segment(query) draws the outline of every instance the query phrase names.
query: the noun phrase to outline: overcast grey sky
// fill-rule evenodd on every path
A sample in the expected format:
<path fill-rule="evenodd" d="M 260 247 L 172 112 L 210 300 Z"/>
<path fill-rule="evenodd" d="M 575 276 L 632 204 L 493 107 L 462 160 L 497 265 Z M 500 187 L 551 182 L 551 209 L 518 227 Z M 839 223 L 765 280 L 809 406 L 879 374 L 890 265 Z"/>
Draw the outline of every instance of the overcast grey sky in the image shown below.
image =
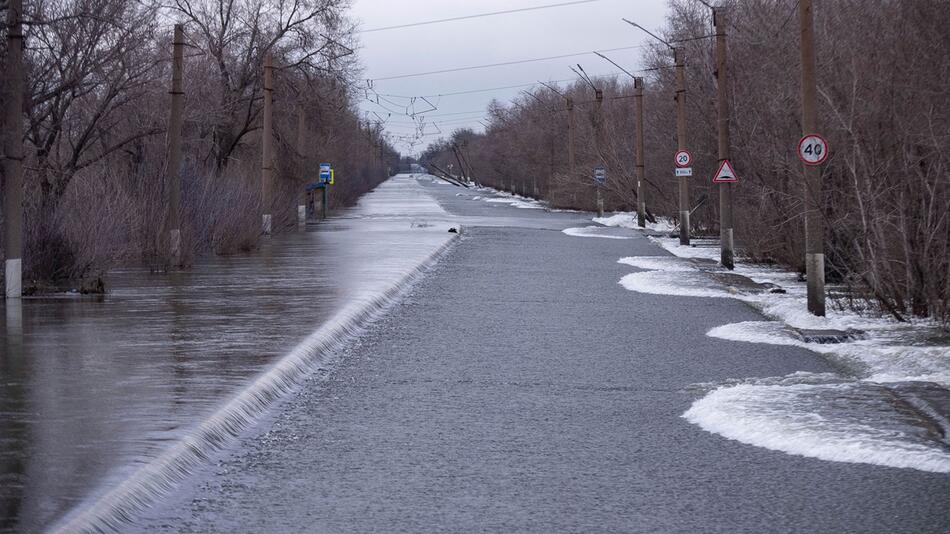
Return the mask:
<path fill-rule="evenodd" d="M 438 70 L 641 45 L 651 38 L 619 19 L 625 17 L 653 30 L 662 26 L 668 8 L 666 0 L 598 0 L 590 3 L 414 27 L 361 33 L 360 59 L 365 68 L 364 78 L 374 79 Z M 573 78 L 569 66 L 579 62 L 590 75 L 616 73 L 617 69 L 602 59 L 589 55 L 490 68 L 372 82 L 375 91 L 385 95 L 415 96 L 430 95 Z M 364 30 L 423 21 L 566 2 L 571 0 L 355 0 L 352 13 Z M 427 114 L 426 135 L 414 145 L 394 139 L 395 147 L 404 154 L 418 153 L 439 136 L 433 122 L 448 136 L 455 128 L 464 127 L 482 130 L 479 121 L 492 97 L 507 102 L 524 88 L 511 88 L 471 94 L 428 98 L 438 109 Z M 364 101 L 360 107 L 367 112 L 374 111 L 389 121 L 385 127 L 392 136 L 412 135 L 415 131 L 411 118 L 390 112 L 375 104 Z M 629 70 L 639 68 L 640 49 L 630 49 L 606 54 Z M 403 112 L 410 101 L 406 98 L 387 97 L 391 102 L 380 101 L 386 108 Z M 418 99 L 415 106 L 419 112 L 428 106 Z"/>

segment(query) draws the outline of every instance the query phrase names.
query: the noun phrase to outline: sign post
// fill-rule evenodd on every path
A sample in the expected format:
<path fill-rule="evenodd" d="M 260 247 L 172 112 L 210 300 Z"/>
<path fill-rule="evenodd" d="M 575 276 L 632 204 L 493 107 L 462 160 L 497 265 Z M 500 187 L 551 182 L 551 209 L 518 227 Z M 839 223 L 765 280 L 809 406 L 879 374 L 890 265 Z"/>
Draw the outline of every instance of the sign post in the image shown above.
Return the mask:
<path fill-rule="evenodd" d="M 603 217 L 604 215 L 602 194 L 600 189 L 606 184 L 606 167 L 603 165 L 599 165 L 594 168 L 594 180 L 597 185 L 597 202 L 598 216 Z"/>
<path fill-rule="evenodd" d="M 645 193 L 644 183 L 645 179 L 644 132 L 643 91 L 643 78 L 634 78 L 635 94 L 635 118 L 636 122 L 635 131 L 636 139 L 635 143 L 636 149 L 636 171 L 637 221 L 638 226 L 642 228 L 646 228 L 646 216 Z"/>
<path fill-rule="evenodd" d="M 322 193 L 321 208 L 321 218 L 325 220 L 327 217 L 328 189 L 327 185 L 332 185 L 334 182 L 334 173 L 330 163 L 321 163 L 320 168 L 319 181 L 324 185 L 321 189 Z"/>
<path fill-rule="evenodd" d="M 824 222 L 822 216 L 822 176 L 818 166 L 827 158 L 828 150 L 827 144 L 822 137 L 812 133 L 818 130 L 816 71 L 816 55 L 814 45 L 813 14 L 813 0 L 800 0 L 798 4 L 801 40 L 802 97 L 802 119 L 803 137 L 799 144 L 799 155 L 804 162 L 805 248 L 805 259 L 807 290 L 807 310 L 817 316 L 826 316 L 825 296 L 824 240 Z"/>
<path fill-rule="evenodd" d="M 725 31 L 728 26 L 722 7 L 713 8 L 713 21 L 716 37 L 716 63 L 717 101 L 718 146 L 720 169 L 714 182 L 718 184 L 720 200 L 720 240 L 721 248 L 720 263 L 729 270 L 734 269 L 734 239 L 732 193 L 732 183 L 737 182 L 738 179 L 730 163 L 730 93 L 728 83 L 726 37 Z"/>

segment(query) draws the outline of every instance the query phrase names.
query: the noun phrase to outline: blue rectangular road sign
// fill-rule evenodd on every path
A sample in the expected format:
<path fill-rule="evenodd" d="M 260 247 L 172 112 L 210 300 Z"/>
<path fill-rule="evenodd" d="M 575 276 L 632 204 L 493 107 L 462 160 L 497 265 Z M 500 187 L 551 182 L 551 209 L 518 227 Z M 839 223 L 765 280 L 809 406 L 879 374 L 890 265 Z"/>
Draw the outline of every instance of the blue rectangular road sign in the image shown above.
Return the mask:
<path fill-rule="evenodd" d="M 594 179 L 597 184 L 602 185 L 606 184 L 606 168 L 602 165 L 594 168 Z"/>
<path fill-rule="evenodd" d="M 331 181 L 331 163 L 320 163 L 320 173 L 319 175 L 320 181 L 326 183 Z"/>

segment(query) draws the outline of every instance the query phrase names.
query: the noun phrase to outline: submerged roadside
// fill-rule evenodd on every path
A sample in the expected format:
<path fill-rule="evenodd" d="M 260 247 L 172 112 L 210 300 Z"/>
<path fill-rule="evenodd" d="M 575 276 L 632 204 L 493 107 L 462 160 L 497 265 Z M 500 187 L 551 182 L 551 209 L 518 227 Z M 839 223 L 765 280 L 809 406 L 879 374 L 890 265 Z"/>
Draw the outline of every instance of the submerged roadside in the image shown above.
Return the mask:
<path fill-rule="evenodd" d="M 337 218 L 302 232 L 272 237 L 257 252 L 241 257 L 211 257 L 186 272 L 157 276 L 141 270 L 121 270 L 112 275 L 112 290 L 103 299 L 30 299 L 6 304 L 0 359 L 0 410 L 2 531 L 41 531 L 62 520 L 98 528 L 165 494 L 215 449 L 256 420 L 272 402 L 286 394 L 320 362 L 323 354 L 340 344 L 398 296 L 454 239 L 446 213 L 406 175 L 383 184 Z"/>

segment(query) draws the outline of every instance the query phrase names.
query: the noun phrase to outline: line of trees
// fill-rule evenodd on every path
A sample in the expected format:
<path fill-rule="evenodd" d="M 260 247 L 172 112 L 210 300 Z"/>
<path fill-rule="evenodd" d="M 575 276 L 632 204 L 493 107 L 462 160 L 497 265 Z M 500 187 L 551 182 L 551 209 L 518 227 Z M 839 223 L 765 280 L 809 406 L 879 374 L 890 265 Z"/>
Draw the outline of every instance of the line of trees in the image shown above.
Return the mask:
<path fill-rule="evenodd" d="M 181 23 L 185 31 L 182 193 L 182 251 L 187 262 L 200 252 L 230 253 L 254 248 L 261 235 L 261 134 L 263 58 L 270 53 L 275 65 L 274 142 L 277 166 L 273 212 L 275 232 L 293 225 L 303 184 L 314 181 L 318 161 L 333 161 L 338 178 L 330 202 L 346 206 L 385 179 L 399 157 L 379 129 L 359 120 L 353 81 L 359 74 L 353 22 L 347 18 L 348 0 L 25 0 L 23 13 L 25 84 L 23 115 L 24 131 L 25 286 L 94 277 L 117 263 L 148 261 L 158 266 L 168 253 L 162 230 L 167 211 L 166 133 L 168 116 L 173 24 Z M 0 17 L 6 21 L 6 0 L 0 0 Z"/>
<path fill-rule="evenodd" d="M 950 11 L 945 0 L 916 0 L 912 2 L 866 2 L 862 0 L 820 0 L 815 7 L 820 132 L 828 139 L 833 154 L 822 168 L 827 279 L 848 290 L 837 302 L 863 307 L 870 303 L 901 321 L 917 315 L 950 324 L 950 92 L 945 84 L 950 72 Z M 734 187 L 735 234 L 741 253 L 751 260 L 784 264 L 804 272 L 803 170 L 795 151 L 801 128 L 799 33 L 794 0 L 727 0 L 729 73 L 733 163 L 742 180 Z M 461 131 L 424 154 L 423 160 L 447 163 L 455 158 L 447 146 L 462 145 L 478 181 L 497 187 L 532 193 L 535 180 L 541 196 L 556 206 L 594 209 L 592 168 L 601 156 L 610 170 L 605 195 L 608 209 L 636 209 L 633 82 L 623 79 L 595 80 L 604 89 L 607 141 L 596 147 L 592 128 L 593 90 L 581 80 L 559 91 L 576 102 L 576 173 L 567 172 L 567 114 L 564 97 L 542 87 L 505 105 L 493 101 L 485 134 Z M 718 192 L 710 180 L 717 164 L 715 55 L 709 10 L 693 0 L 671 0 L 668 21 L 660 35 L 686 50 L 688 145 L 695 159 L 690 195 L 692 233 L 709 235 L 718 231 Z M 649 213 L 677 220 L 677 187 L 672 158 L 676 148 L 673 54 L 660 44 L 644 52 L 646 201 Z"/>

